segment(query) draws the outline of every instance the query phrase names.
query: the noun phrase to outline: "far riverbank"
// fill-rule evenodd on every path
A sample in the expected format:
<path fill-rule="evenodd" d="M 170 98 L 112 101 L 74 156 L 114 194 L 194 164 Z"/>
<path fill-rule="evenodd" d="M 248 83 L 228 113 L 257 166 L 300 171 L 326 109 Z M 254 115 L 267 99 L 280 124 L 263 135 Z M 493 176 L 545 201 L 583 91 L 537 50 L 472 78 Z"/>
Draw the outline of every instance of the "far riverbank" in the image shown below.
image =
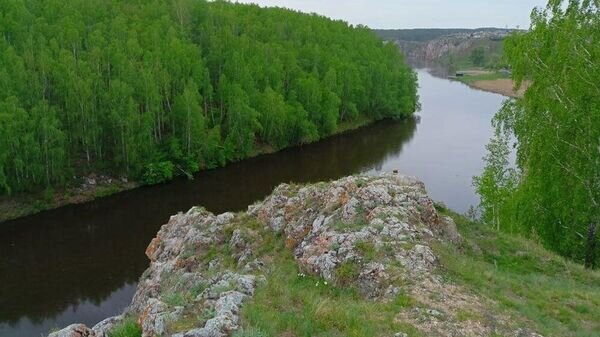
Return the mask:
<path fill-rule="evenodd" d="M 519 88 L 515 88 L 515 82 L 511 79 L 509 74 L 498 71 L 474 69 L 465 70 L 457 71 L 455 75 L 448 76 L 448 78 L 458 81 L 467 85 L 472 88 L 494 93 L 513 98 L 521 98 L 531 83 L 525 80 Z"/>
<path fill-rule="evenodd" d="M 80 177 L 73 183 L 65 187 L 53 189 L 7 196 L 0 196 L 0 225 L 4 222 L 17 219 L 31 215 L 65 206 L 86 203 L 101 198 L 144 186 L 141 183 L 123 178 L 117 178 L 106 175 L 93 173 L 88 175 Z M 353 121 L 341 123 L 337 128 L 330 136 L 338 135 L 350 131 L 372 124 L 375 120 L 364 118 L 360 118 Z M 278 151 L 270 147 L 257 145 L 255 151 L 247 159 L 266 154 L 270 154 Z"/>

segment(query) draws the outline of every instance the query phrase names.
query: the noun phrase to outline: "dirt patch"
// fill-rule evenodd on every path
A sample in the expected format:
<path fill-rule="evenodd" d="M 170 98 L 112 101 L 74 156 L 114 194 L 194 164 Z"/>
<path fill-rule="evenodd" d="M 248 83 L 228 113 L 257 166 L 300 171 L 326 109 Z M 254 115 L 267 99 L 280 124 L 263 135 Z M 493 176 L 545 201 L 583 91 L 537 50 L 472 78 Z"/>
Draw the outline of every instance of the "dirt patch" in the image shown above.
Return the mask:
<path fill-rule="evenodd" d="M 520 88 L 515 91 L 514 88 L 514 82 L 510 79 L 497 79 L 493 80 L 481 80 L 475 81 L 469 86 L 485 91 L 497 93 L 506 96 L 516 98 L 521 98 L 529 86 L 531 82 L 526 81 L 522 84 Z"/>

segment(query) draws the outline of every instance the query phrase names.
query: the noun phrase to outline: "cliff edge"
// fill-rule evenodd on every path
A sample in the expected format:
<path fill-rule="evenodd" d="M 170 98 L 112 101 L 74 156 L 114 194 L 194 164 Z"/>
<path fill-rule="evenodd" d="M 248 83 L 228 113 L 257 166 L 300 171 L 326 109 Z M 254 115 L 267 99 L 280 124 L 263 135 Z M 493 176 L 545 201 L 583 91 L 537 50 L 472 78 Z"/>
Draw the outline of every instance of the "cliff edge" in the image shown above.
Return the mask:
<path fill-rule="evenodd" d="M 427 194 L 424 184 L 415 178 L 388 173 L 375 176 L 353 176 L 330 182 L 303 186 L 282 184 L 263 201 L 250 206 L 246 212 L 215 215 L 201 208 L 193 208 L 186 213 L 173 216 L 152 241 L 146 251 L 151 264 L 141 277 L 133 301 L 123 315 L 107 319 L 92 328 L 81 325 L 73 325 L 54 333 L 49 337 L 111 336 L 110 332 L 128 319 L 135 320 L 143 337 L 160 336 L 194 337 L 265 336 L 259 328 L 279 324 L 277 319 L 265 320 L 260 313 L 274 308 L 273 317 L 290 315 L 290 327 L 304 319 L 306 329 L 318 329 L 310 323 L 330 324 L 336 336 L 373 334 L 379 336 L 540 336 L 521 327 L 510 317 L 502 313 L 488 314 L 494 317 L 468 316 L 463 313 L 489 313 L 494 301 L 466 289 L 444 276 L 444 267 L 434 249 L 439 245 L 461 246 L 462 239 L 452 218 L 440 214 Z M 288 328 L 286 336 L 306 335 Z M 351 310 L 339 313 L 337 303 Z M 317 298 L 314 309 L 310 296 Z"/>

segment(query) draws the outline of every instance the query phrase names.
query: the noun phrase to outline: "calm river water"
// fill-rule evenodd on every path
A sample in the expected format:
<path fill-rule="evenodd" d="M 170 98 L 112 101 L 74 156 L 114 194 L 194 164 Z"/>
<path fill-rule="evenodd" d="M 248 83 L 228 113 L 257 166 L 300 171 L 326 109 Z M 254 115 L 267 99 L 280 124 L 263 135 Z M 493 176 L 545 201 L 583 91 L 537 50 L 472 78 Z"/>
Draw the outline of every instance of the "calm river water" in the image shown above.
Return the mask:
<path fill-rule="evenodd" d="M 0 225 L 0 337 L 39 337 L 54 328 L 80 322 L 92 325 L 103 318 L 117 314 L 130 302 L 138 278 L 149 264 L 144 252 L 147 245 L 171 215 L 201 204 L 214 213 L 242 210 L 254 201 L 264 198 L 277 185 L 283 182 L 309 182 L 333 179 L 360 172 L 373 173 L 397 169 L 406 174 L 417 176 L 424 181 L 431 196 L 459 212 L 464 212 L 478 200 L 471 185 L 472 177 L 482 171 L 485 146 L 492 134 L 490 122 L 493 115 L 499 108 L 504 98 L 499 95 L 474 90 L 462 84 L 433 77 L 424 70 L 418 70 L 422 108 L 420 121 L 383 121 L 362 129 L 327 139 L 317 143 L 254 158 L 222 168 L 199 173 L 193 181 L 181 179 L 168 184 L 134 190 L 85 204 L 69 206 Z"/>

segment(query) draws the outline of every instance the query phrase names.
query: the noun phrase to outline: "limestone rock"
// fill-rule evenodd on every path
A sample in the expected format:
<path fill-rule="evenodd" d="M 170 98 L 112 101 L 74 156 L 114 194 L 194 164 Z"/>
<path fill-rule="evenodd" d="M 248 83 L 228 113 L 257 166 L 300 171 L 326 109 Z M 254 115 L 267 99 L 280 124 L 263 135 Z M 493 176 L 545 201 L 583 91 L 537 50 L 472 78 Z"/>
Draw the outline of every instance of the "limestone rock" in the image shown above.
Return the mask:
<path fill-rule="evenodd" d="M 123 316 L 115 316 L 106 319 L 100 322 L 93 326 L 92 330 L 95 334 L 96 337 L 109 337 L 109 332 L 117 325 L 123 321 Z"/>
<path fill-rule="evenodd" d="M 61 330 L 50 334 L 48 337 L 96 337 L 95 333 L 89 328 L 85 325 L 81 324 L 72 324 Z"/>
<path fill-rule="evenodd" d="M 433 202 L 427 195 L 424 184 L 415 178 L 388 173 L 375 176 L 352 176 L 325 184 L 308 185 L 295 190 L 293 186 L 281 185 L 264 201 L 249 208 L 249 212 L 275 231 L 283 231 L 288 247 L 293 248 L 298 262 L 302 269 L 320 276 L 327 280 L 336 281 L 336 270 L 346 263 L 354 263 L 358 268 L 356 278 L 357 286 L 366 297 L 375 298 L 385 294 L 385 284 L 386 276 L 384 264 L 393 260 L 399 260 L 406 270 L 404 274 L 412 278 L 431 273 L 437 265 L 437 259 L 428 246 L 430 240 L 460 241 L 460 237 L 453 222 L 449 219 L 439 217 Z"/>
<path fill-rule="evenodd" d="M 265 276 L 273 257 L 261 251 L 265 233 L 269 231 L 281 235 L 302 273 L 311 274 L 333 284 L 355 287 L 367 301 L 392 301 L 402 294 L 413 298 L 424 307 L 398 312 L 398 319 L 409 322 L 421 330 L 444 336 L 488 336 L 493 329 L 478 322 L 463 322 L 453 319 L 453 314 L 465 306 L 482 309 L 481 299 L 445 282 L 439 273 L 439 261 L 432 248 L 434 243 L 446 241 L 458 244 L 461 238 L 452 219 L 439 215 L 422 182 L 412 177 L 386 173 L 372 176 L 351 176 L 334 181 L 303 186 L 284 184 L 279 186 L 264 200 L 248 207 L 248 211 L 240 214 L 226 213 L 217 216 L 198 207 L 174 216 L 163 226 L 145 251 L 151 264 L 141 277 L 132 301 L 124 314 L 137 318 L 143 337 L 165 336 L 188 337 L 228 337 L 241 326 L 240 313 L 244 304 L 266 280 Z M 92 330 L 83 325 L 71 325 L 49 337 L 104 337 L 125 316 L 118 316 L 99 322 Z M 538 336 L 527 332 L 520 331 L 517 336 Z M 395 336 L 404 337 L 406 333 L 398 332 Z"/>

